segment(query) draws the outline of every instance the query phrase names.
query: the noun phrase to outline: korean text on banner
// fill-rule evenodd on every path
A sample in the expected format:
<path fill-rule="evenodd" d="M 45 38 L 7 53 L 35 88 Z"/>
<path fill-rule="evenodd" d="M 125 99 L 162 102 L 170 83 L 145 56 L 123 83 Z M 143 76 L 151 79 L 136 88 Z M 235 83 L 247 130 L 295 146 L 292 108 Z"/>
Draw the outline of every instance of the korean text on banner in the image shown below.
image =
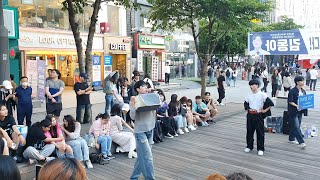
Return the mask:
<path fill-rule="evenodd" d="M 106 78 L 112 71 L 112 56 L 104 56 L 104 78 Z"/>
<path fill-rule="evenodd" d="M 39 60 L 37 61 L 38 73 L 38 99 L 41 100 L 45 99 L 45 90 L 46 74 L 46 62 L 41 60 Z"/>
<path fill-rule="evenodd" d="M 314 94 L 306 94 L 308 95 L 300 96 L 299 97 L 298 101 L 299 109 L 303 110 L 311 108 L 314 108 Z"/>
<path fill-rule="evenodd" d="M 93 64 L 92 69 L 93 77 L 92 75 L 93 81 L 93 86 L 97 87 L 101 86 L 101 61 L 100 56 L 93 56 Z"/>

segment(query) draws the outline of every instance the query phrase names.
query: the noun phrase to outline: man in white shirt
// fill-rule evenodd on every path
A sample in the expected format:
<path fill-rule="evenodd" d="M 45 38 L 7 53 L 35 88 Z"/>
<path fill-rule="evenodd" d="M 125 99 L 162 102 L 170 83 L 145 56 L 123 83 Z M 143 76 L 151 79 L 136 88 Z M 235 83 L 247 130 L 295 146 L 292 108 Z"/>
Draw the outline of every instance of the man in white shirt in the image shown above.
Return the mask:
<path fill-rule="evenodd" d="M 263 79 L 264 86 L 261 90 L 261 91 L 266 92 L 267 92 L 267 87 L 269 82 L 268 79 L 268 75 L 269 77 L 268 71 L 266 67 L 263 67 L 263 71 L 261 75 Z"/>
<path fill-rule="evenodd" d="M 313 91 L 315 91 L 316 84 L 317 80 L 318 73 L 316 69 L 315 70 L 315 66 L 314 65 L 312 70 L 310 70 L 310 92 L 312 89 L 312 84 L 313 86 Z"/>
<path fill-rule="evenodd" d="M 166 62 L 166 64 L 164 68 L 165 74 L 165 84 L 168 84 L 169 86 L 170 72 L 170 67 L 169 62 Z"/>

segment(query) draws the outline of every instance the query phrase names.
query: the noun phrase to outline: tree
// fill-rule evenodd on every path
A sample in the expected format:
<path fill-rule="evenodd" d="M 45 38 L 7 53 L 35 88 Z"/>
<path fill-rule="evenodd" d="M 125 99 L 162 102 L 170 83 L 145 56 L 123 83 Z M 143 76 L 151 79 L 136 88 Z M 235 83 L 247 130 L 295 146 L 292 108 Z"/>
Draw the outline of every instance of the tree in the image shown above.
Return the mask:
<path fill-rule="evenodd" d="M 122 5 L 125 7 L 137 7 L 135 3 L 130 0 L 64 0 L 62 3 L 63 7 L 62 10 L 67 11 L 69 16 L 69 21 L 70 25 L 75 41 L 76 46 L 80 72 L 86 72 L 89 77 L 91 83 L 92 81 L 92 50 L 93 40 L 96 29 L 96 24 L 98 20 L 98 14 L 102 3 L 114 2 L 116 6 L 117 5 Z M 85 53 L 85 60 L 84 62 L 83 52 L 82 39 L 80 35 L 79 20 L 75 16 L 79 14 L 83 14 L 84 10 L 84 8 L 88 6 L 93 8 L 93 12 L 90 19 L 90 23 Z"/>
<path fill-rule="evenodd" d="M 201 95 L 204 95 L 206 88 L 206 83 L 207 67 L 208 63 L 215 51 L 218 44 L 227 33 L 231 31 L 237 31 L 247 26 L 251 23 L 250 20 L 255 19 L 262 19 L 271 7 L 271 3 L 265 3 L 255 0 L 187 0 L 189 1 L 173 0 L 169 1 L 165 0 L 148 0 L 153 5 L 149 19 L 155 22 L 153 26 L 153 30 L 157 29 L 172 30 L 176 28 L 182 28 L 187 27 L 191 28 L 197 54 L 201 64 Z M 197 25 L 199 21 L 199 26 Z"/>

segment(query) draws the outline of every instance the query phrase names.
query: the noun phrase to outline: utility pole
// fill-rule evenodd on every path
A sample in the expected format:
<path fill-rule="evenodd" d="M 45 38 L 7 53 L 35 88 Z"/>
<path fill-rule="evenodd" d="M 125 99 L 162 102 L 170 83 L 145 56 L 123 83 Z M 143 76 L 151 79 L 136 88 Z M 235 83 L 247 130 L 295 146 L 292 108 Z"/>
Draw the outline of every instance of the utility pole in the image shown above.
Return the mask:
<path fill-rule="evenodd" d="M 4 25 L 3 5 L 3 0 L 0 0 L 0 84 L 2 84 L 3 80 L 9 80 L 10 70 L 9 60 L 8 51 L 9 42 L 8 37 L 8 31 Z"/>

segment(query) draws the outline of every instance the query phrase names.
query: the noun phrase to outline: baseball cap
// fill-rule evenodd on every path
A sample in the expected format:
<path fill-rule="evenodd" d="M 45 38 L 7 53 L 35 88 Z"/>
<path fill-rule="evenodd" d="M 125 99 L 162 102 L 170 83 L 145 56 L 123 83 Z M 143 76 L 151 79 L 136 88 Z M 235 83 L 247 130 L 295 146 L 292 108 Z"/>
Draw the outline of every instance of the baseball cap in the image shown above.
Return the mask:
<path fill-rule="evenodd" d="M 13 87 L 10 81 L 8 80 L 4 80 L 2 84 L 2 86 L 3 86 L 7 89 L 13 89 Z"/>
<path fill-rule="evenodd" d="M 88 79 L 88 77 L 86 73 L 80 73 L 80 77 L 83 77 L 84 79 Z"/>

